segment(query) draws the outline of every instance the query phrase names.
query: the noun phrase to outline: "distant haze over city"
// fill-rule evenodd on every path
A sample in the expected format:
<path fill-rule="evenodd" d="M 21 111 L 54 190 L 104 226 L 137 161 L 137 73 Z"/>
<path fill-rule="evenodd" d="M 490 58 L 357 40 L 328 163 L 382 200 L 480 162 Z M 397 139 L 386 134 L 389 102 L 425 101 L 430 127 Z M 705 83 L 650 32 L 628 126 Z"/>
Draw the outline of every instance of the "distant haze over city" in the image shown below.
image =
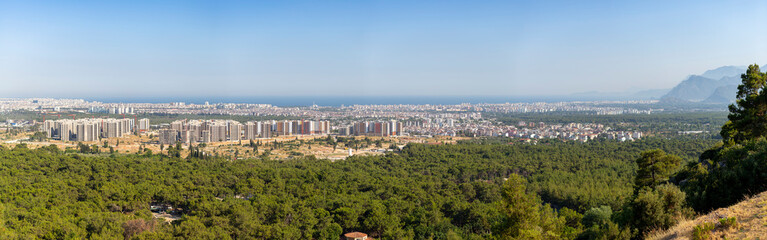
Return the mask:
<path fill-rule="evenodd" d="M 202 104 L 206 102 L 213 103 L 261 103 L 270 104 L 278 106 L 310 106 L 315 104 L 321 106 L 364 105 L 385 104 L 383 105 L 398 104 L 420 105 L 424 104 L 439 105 L 451 105 L 465 103 L 507 103 L 554 102 L 581 101 L 603 101 L 626 100 L 634 100 L 634 99 L 611 97 L 603 97 L 571 95 L 569 96 L 520 96 L 516 97 L 504 96 L 428 96 L 424 97 L 412 96 L 299 96 L 261 96 L 249 97 L 227 96 L 195 97 L 146 98 L 92 98 L 86 99 L 97 101 L 115 103 L 157 103 L 180 102 Z M 642 100 L 653 100 L 651 99 L 639 99 Z"/>
<path fill-rule="evenodd" d="M 326 105 L 350 104 L 356 95 L 361 103 L 412 103 L 501 102 L 523 98 L 534 99 L 590 100 L 635 98 L 658 99 L 689 76 L 724 66 L 742 66 L 767 63 L 767 31 L 753 31 L 767 25 L 767 2 L 645 1 L 632 3 L 551 1 L 529 2 L 360 1 L 343 3 L 308 1 L 274 2 L 207 2 L 173 1 L 158 3 L 146 1 L 77 3 L 53 1 L 0 2 L 0 97 L 62 97 L 126 101 L 155 100 L 239 102 L 257 102 L 271 97 L 292 98 L 300 105 L 328 99 Z M 690 99 L 697 101 L 724 101 L 728 99 L 708 94 Z M 727 86 L 708 84 L 707 91 L 729 93 Z M 678 89 L 675 94 L 681 96 L 693 90 Z"/>

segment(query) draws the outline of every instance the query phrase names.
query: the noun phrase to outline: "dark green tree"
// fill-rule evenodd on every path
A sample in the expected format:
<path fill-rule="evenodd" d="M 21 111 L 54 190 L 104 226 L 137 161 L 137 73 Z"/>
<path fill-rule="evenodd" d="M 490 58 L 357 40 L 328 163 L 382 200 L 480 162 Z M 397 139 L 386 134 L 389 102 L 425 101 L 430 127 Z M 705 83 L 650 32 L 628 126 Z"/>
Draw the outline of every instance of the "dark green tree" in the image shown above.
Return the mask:
<path fill-rule="evenodd" d="M 501 210 L 506 217 L 501 226 L 500 233 L 503 238 L 514 239 L 561 239 L 565 223 L 565 218 L 559 218 L 549 205 L 542 205 L 536 194 L 526 193 L 526 186 L 527 181 L 517 174 L 511 174 L 506 182 L 504 183 L 502 193 Z"/>
<path fill-rule="evenodd" d="M 681 158 L 675 155 L 666 154 L 663 150 L 656 149 L 654 150 L 646 151 L 641 154 L 641 157 L 636 160 L 638 167 L 636 179 L 635 178 L 636 191 L 644 187 L 648 187 L 653 188 L 661 183 L 666 182 L 671 174 L 675 172 L 682 160 Z"/>
<path fill-rule="evenodd" d="M 608 206 L 602 206 L 598 208 L 593 208 L 585 212 L 582 219 L 582 223 L 585 228 L 584 232 L 579 237 L 579 239 L 628 239 L 631 237 L 631 233 L 628 228 L 622 229 L 615 223 L 612 220 L 613 210 Z"/>
<path fill-rule="evenodd" d="M 728 116 L 729 121 L 722 127 L 721 134 L 725 143 L 729 145 L 758 137 L 767 135 L 767 94 L 765 91 L 767 75 L 761 71 L 758 65 L 754 64 L 749 66 L 747 72 L 741 75 L 742 82 L 738 87 L 737 98 L 736 103 L 729 106 L 730 113 Z"/>
<path fill-rule="evenodd" d="M 581 221 L 584 226 L 589 227 L 596 225 L 602 225 L 606 224 L 611 221 L 611 218 L 613 213 L 612 209 L 608 206 L 602 206 L 598 208 L 593 208 L 585 212 Z"/>
<path fill-rule="evenodd" d="M 514 238 L 522 235 L 521 231 L 524 229 L 532 229 L 535 221 L 539 216 L 536 202 L 534 197 L 526 193 L 526 181 L 520 176 L 516 174 L 512 174 L 504 184 L 502 194 L 502 210 L 506 217 L 502 230 L 504 235 Z"/>
<path fill-rule="evenodd" d="M 79 152 L 82 153 L 90 153 L 91 151 L 91 150 L 90 146 L 82 143 L 78 143 Z"/>
<path fill-rule="evenodd" d="M 34 134 L 29 138 L 33 141 L 41 141 L 41 142 L 46 140 L 47 139 L 46 132 L 34 132 Z"/>
<path fill-rule="evenodd" d="M 640 191 L 630 204 L 633 211 L 632 225 L 639 230 L 640 235 L 643 235 L 650 231 L 659 229 L 664 230 L 676 224 L 681 219 L 692 216 L 692 210 L 686 206 L 685 198 L 686 194 L 673 184 L 664 184 L 658 186 L 654 189 L 645 188 Z"/>

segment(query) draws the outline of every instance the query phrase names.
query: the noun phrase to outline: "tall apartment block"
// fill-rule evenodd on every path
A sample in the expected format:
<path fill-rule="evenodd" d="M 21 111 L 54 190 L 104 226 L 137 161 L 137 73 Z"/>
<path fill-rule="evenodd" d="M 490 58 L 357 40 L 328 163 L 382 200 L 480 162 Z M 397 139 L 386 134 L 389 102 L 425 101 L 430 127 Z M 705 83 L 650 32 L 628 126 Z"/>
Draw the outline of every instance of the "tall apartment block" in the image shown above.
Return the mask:
<path fill-rule="evenodd" d="M 403 134 L 402 130 L 403 126 L 402 124 L 394 120 L 390 121 L 364 122 L 359 122 L 355 123 L 351 128 L 351 132 L 355 135 L 360 136 L 399 136 Z"/>
<path fill-rule="evenodd" d="M 244 125 L 236 121 L 230 120 L 178 120 L 170 123 L 170 129 L 177 131 L 177 140 L 187 144 L 200 142 L 204 143 L 213 142 L 238 141 L 242 139 L 243 135 L 243 129 L 246 136 L 249 134 L 254 134 L 254 126 Z"/>
<path fill-rule="evenodd" d="M 271 138 L 272 136 L 272 124 L 274 124 L 269 122 L 265 122 L 263 123 L 259 123 L 257 124 L 261 125 L 261 131 L 259 134 L 261 137 L 266 138 Z"/>
<path fill-rule="evenodd" d="M 240 141 L 242 138 L 242 130 L 243 126 L 241 123 L 234 121 L 229 121 L 231 122 L 227 122 L 229 133 L 228 131 L 230 141 Z"/>
<path fill-rule="evenodd" d="M 248 140 L 252 139 L 256 139 L 259 135 L 261 131 L 261 125 L 260 123 L 249 121 L 251 122 L 247 122 L 244 126 L 244 139 Z"/>
<path fill-rule="evenodd" d="M 261 132 L 266 132 L 268 127 L 271 131 L 270 135 L 284 136 L 295 135 L 314 135 L 329 134 L 331 129 L 330 121 L 316 121 L 294 120 L 284 120 L 282 121 L 267 121 L 262 123 L 262 127 Z M 265 137 L 262 133 L 261 137 Z"/>
<path fill-rule="evenodd" d="M 111 138 L 120 137 L 126 134 L 130 134 L 134 129 L 134 119 L 116 119 L 108 118 L 106 119 L 92 118 L 87 119 L 75 119 L 46 120 L 42 125 L 42 131 L 46 133 L 47 137 L 63 141 L 99 141 L 100 138 Z"/>
<path fill-rule="evenodd" d="M 141 119 L 139 119 L 137 125 L 137 129 L 139 132 L 143 132 L 149 130 L 150 128 L 150 124 L 149 119 L 145 118 Z"/>
<path fill-rule="evenodd" d="M 174 129 L 161 129 L 159 133 L 159 142 L 162 144 L 169 145 L 173 145 L 177 143 L 178 137 L 178 131 Z"/>
<path fill-rule="evenodd" d="M 180 120 L 170 123 L 170 129 L 176 130 L 178 134 L 177 139 L 184 143 L 209 142 L 216 142 L 250 140 L 260 138 L 270 138 L 274 136 L 303 135 L 324 134 L 330 134 L 331 124 L 327 121 L 305 121 L 301 120 L 267 121 L 250 121 L 243 124 L 239 122 L 231 120 Z"/>

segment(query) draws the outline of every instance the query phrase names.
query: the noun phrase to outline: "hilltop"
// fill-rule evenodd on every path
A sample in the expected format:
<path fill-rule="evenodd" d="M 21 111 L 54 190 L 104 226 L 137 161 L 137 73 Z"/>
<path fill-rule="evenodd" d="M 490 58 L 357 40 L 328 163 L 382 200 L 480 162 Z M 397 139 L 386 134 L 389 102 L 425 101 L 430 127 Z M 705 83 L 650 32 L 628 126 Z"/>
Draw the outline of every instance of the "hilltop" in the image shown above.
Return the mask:
<path fill-rule="evenodd" d="M 748 198 L 732 206 L 718 209 L 707 214 L 693 219 L 682 221 L 668 230 L 651 235 L 648 239 L 656 240 L 679 239 L 692 239 L 693 231 L 696 226 L 701 226 L 706 222 L 715 224 L 715 229 L 710 232 L 711 239 L 752 239 L 762 236 L 767 236 L 767 196 L 767 192 L 763 192 L 759 194 Z M 725 228 L 718 222 L 723 218 L 732 218 L 733 216 L 737 221 L 737 227 L 729 228 Z"/>

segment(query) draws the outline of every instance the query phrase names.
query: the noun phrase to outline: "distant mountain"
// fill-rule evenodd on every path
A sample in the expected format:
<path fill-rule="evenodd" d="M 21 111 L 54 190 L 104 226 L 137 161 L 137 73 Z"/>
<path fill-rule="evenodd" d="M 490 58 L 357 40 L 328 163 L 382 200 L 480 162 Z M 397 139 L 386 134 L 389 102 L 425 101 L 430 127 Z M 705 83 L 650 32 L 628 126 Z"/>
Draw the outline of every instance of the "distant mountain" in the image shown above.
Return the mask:
<path fill-rule="evenodd" d="M 734 101 L 737 90 L 737 86 L 741 83 L 741 74 L 745 73 L 747 68 L 739 66 L 726 66 L 709 70 L 700 75 L 692 75 L 673 88 L 661 98 L 661 101 L 667 103 L 681 103 L 690 102 L 713 103 L 719 104 L 724 103 L 730 103 Z"/>
<path fill-rule="evenodd" d="M 734 76 L 724 77 L 719 80 L 719 84 L 722 85 L 737 85 L 741 84 L 742 81 L 741 76 L 742 73 Z"/>
<path fill-rule="evenodd" d="M 702 102 L 709 103 L 730 103 L 736 101 L 736 94 L 738 85 L 727 85 L 725 86 L 721 86 L 716 89 L 710 96 Z"/>
<path fill-rule="evenodd" d="M 570 96 L 579 99 L 602 100 L 653 100 L 660 99 L 661 103 L 672 104 L 703 103 L 708 104 L 726 104 L 734 102 L 737 91 L 737 87 L 741 82 L 741 75 L 745 73 L 748 68 L 744 66 L 725 66 L 714 69 L 708 70 L 699 75 L 691 75 L 671 89 L 658 89 L 644 90 L 633 92 L 600 92 L 596 91 L 575 93 Z M 760 69 L 763 71 L 767 70 L 767 64 Z"/>
<path fill-rule="evenodd" d="M 718 80 L 724 77 L 738 76 L 738 77 L 746 71 L 747 67 L 741 66 L 724 66 L 715 69 L 709 70 L 705 72 L 701 75 L 700 76 L 711 79 Z"/>
<path fill-rule="evenodd" d="M 719 81 L 712 79 L 696 75 L 692 75 L 686 79 L 670 90 L 667 94 L 663 96 L 663 99 L 668 98 L 673 98 L 683 100 L 691 101 L 695 102 L 704 100 L 712 94 L 720 85 Z"/>

